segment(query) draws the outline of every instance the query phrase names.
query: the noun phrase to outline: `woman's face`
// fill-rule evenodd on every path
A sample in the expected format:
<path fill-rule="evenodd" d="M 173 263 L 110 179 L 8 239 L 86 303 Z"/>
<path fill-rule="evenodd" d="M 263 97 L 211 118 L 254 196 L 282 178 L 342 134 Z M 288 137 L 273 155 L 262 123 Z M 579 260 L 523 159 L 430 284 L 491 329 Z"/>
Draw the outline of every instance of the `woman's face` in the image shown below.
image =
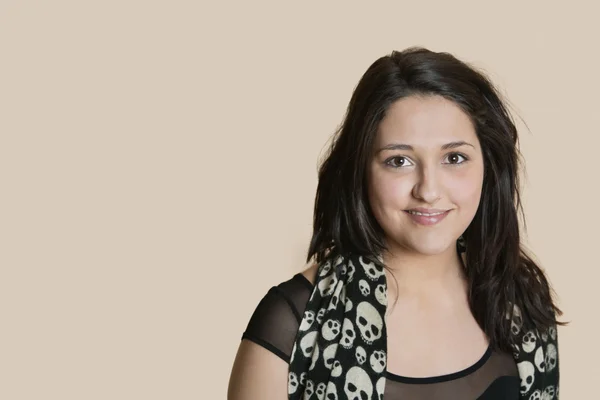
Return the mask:
<path fill-rule="evenodd" d="M 386 234 L 389 249 L 398 248 L 427 255 L 440 254 L 455 244 L 457 238 L 466 230 L 477 210 L 482 190 L 484 166 L 482 152 L 474 127 L 469 118 L 456 104 L 439 96 L 411 96 L 392 103 L 380 125 L 374 145 L 372 159 L 369 169 L 369 201 L 375 217 Z"/>

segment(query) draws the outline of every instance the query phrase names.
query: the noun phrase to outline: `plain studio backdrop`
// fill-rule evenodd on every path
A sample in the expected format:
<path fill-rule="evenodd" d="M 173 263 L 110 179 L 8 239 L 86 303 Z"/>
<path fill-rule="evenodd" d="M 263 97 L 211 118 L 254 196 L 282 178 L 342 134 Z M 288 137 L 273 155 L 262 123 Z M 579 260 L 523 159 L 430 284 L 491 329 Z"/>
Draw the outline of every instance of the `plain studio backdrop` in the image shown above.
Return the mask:
<path fill-rule="evenodd" d="M 549 275 L 570 326 L 560 329 L 561 399 L 597 398 L 598 356 L 598 252 L 599 93 L 598 14 L 593 1 L 465 2 L 300 2 L 99 1 L 1 1 L 0 6 L 0 393 L 1 399 L 225 399 L 231 365 L 247 320 L 267 289 L 302 269 L 310 235 L 318 162 L 341 119 L 355 85 L 368 66 L 380 56 L 415 45 L 446 51 L 485 70 L 508 98 L 518 126 L 527 170 L 523 195 L 527 221 L 526 241 Z"/>

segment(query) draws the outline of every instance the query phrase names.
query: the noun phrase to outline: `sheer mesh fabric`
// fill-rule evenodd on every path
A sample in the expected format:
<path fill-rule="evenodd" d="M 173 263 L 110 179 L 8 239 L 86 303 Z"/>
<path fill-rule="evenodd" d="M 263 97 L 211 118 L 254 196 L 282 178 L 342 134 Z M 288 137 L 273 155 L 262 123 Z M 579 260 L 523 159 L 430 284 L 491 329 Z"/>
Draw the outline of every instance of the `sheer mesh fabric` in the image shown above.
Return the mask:
<path fill-rule="evenodd" d="M 489 348 L 480 360 L 467 369 L 448 375 L 425 378 L 414 378 L 404 377 L 387 372 L 386 377 L 385 400 L 403 399 L 418 400 L 456 400 L 460 399 L 505 400 L 518 399 L 520 383 L 518 372 L 512 355 L 497 352 Z M 255 342 L 288 362 L 303 313 L 313 288 L 311 283 L 300 273 L 271 289 L 261 300 L 250 319 L 242 338 Z"/>
<path fill-rule="evenodd" d="M 305 306 L 310 296 L 312 289 L 310 282 L 301 275 L 296 275 L 290 280 L 270 289 L 257 306 L 242 337 L 251 340 L 273 352 L 287 362 L 289 362 L 296 334 L 298 330 Z"/>

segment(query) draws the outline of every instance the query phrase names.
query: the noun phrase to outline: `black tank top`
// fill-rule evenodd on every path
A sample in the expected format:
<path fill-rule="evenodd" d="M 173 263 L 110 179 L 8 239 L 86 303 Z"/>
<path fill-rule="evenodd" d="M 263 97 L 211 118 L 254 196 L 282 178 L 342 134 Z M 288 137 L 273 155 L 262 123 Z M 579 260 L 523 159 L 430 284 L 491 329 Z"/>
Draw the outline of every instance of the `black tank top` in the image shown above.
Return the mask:
<path fill-rule="evenodd" d="M 519 400 L 520 378 L 512 355 L 498 352 L 489 347 L 478 361 L 466 369 L 442 376 L 413 378 L 401 376 L 386 372 L 385 400 L 470 400 L 474 399 L 489 400 Z M 297 274 L 290 279 L 270 289 L 258 304 L 241 339 L 247 339 L 265 348 L 289 363 L 290 356 L 306 304 L 314 287 L 303 274 Z"/>

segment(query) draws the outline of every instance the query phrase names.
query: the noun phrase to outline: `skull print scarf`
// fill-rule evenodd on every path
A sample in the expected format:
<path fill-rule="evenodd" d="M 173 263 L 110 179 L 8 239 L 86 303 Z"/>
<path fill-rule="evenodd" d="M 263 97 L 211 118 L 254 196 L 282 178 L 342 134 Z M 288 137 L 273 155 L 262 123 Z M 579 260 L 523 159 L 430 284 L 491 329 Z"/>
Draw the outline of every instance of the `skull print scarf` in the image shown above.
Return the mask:
<path fill-rule="evenodd" d="M 341 400 L 354 399 L 384 399 L 387 352 L 385 314 L 387 307 L 387 289 L 385 272 L 381 256 L 378 263 L 364 256 L 354 255 L 342 255 L 323 261 L 319 266 L 315 283 L 298 330 L 290 358 L 288 374 L 288 400 L 323 399 Z M 517 365 L 521 382 L 521 399 L 553 397 L 558 400 L 558 360 L 556 327 L 552 327 L 546 332 L 541 333 L 537 331 L 522 332 L 522 321 L 519 308 L 514 305 L 512 315 L 506 315 L 511 321 L 511 331 L 515 343 L 513 356 Z M 457 243 L 460 252 L 465 250 Z"/>

